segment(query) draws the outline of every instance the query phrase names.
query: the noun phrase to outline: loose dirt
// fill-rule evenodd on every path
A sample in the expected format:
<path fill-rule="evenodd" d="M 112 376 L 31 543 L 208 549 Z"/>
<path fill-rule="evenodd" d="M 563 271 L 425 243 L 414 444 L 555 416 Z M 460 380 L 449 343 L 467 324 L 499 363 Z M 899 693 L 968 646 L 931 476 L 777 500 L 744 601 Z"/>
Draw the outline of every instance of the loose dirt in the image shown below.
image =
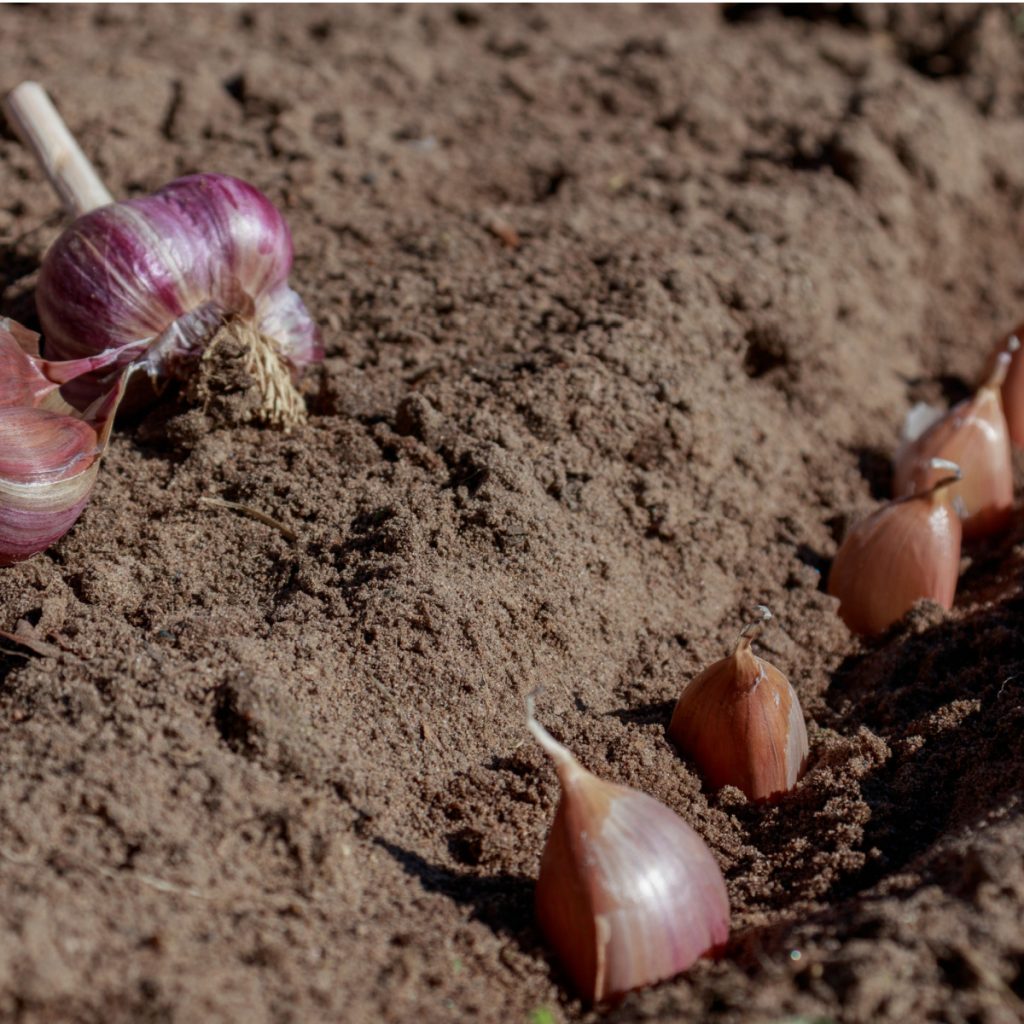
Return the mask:
<path fill-rule="evenodd" d="M 296 240 L 294 283 L 323 327 L 328 359 L 306 382 L 310 422 L 287 436 L 250 424 L 245 386 L 222 366 L 120 425 L 87 513 L 51 551 L 0 573 L 0 628 L 34 637 L 36 651 L 0 641 L 0 1019 L 23 1022 L 676 1022 L 1014 1022 L 1024 1018 L 1024 592 L 1024 529 L 969 555 L 954 612 L 921 606 L 881 641 L 862 644 L 844 629 L 822 582 L 845 525 L 888 493 L 888 458 L 912 402 L 961 397 L 974 383 L 996 338 L 1024 316 L 1024 46 L 1016 8 L 820 8 L 814 20 L 758 8 L 6 7 L 0 15 L 0 86 L 42 80 L 116 196 L 140 195 L 185 172 L 218 170 L 248 178 L 284 208 Z M 558 795 L 553 769 L 525 732 L 523 694 L 540 685 L 539 716 L 594 772 L 655 794 L 701 831 L 725 870 L 735 917 L 728 955 L 608 1010 L 591 1011 L 567 993 L 532 921 L 532 884 Z M 759 647 L 794 682 L 810 722 L 811 768 L 796 792 L 772 807 L 750 806 L 737 791 L 709 792 L 664 738 L 672 704 L 689 678 L 727 650 L 756 602 L 776 614 Z M 34 273 L 62 223 L 55 199 L 20 143 L 0 133 L 0 312 L 35 327 Z"/>

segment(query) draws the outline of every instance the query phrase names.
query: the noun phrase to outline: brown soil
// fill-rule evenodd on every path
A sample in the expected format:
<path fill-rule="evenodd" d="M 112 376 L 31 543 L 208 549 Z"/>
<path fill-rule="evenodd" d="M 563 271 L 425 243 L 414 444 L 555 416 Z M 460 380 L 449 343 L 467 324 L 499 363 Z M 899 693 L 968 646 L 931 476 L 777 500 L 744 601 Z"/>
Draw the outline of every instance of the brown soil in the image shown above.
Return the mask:
<path fill-rule="evenodd" d="M 924 607 L 874 645 L 850 638 L 820 583 L 845 523 L 886 493 L 889 451 L 911 402 L 964 394 L 996 337 L 1024 312 L 1024 49 L 1020 11 L 988 7 L 895 10 L 837 5 L 807 18 L 761 9 L 7 7 L 2 13 L 1 86 L 33 77 L 47 84 L 116 196 L 138 195 L 188 171 L 219 170 L 251 179 L 284 207 L 297 239 L 296 285 L 323 326 L 329 358 L 307 381 L 311 420 L 288 437 L 249 424 L 246 390 L 223 367 L 122 426 L 84 518 L 52 551 L 0 574 L 0 629 L 31 631 L 39 651 L 0 647 L 0 1019 L 25 1022 L 728 1021 L 1014 1022 L 1024 1018 L 1024 807 L 1023 531 L 969 557 L 954 613 Z M 541 684 L 540 716 L 594 771 L 657 795 L 705 835 L 728 876 L 735 938 L 725 958 L 597 1014 L 568 996 L 532 922 L 532 883 L 558 794 L 552 767 L 524 732 L 523 694 Z M 776 612 L 760 649 L 792 678 L 810 720 L 811 768 L 798 790 L 775 807 L 750 806 L 736 791 L 709 793 L 665 741 L 665 724 L 683 683 L 728 647 L 755 601 Z M 0 312 L 34 325 L 34 270 L 60 225 L 54 198 L 21 145 L 0 135 Z M 279 521 L 285 531 L 202 498 L 239 502 Z"/>

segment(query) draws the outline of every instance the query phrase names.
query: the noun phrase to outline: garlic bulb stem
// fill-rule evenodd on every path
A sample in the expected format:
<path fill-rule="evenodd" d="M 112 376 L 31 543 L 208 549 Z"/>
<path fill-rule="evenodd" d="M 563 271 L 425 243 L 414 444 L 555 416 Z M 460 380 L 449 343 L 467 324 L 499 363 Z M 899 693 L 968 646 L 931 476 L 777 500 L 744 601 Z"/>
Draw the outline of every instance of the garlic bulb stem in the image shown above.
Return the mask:
<path fill-rule="evenodd" d="M 68 213 L 75 217 L 113 202 L 113 198 L 100 179 L 95 169 L 76 142 L 42 86 L 35 82 L 25 81 L 9 93 L 3 104 L 7 119 L 23 142 L 34 154 L 51 184 L 59 195 Z"/>

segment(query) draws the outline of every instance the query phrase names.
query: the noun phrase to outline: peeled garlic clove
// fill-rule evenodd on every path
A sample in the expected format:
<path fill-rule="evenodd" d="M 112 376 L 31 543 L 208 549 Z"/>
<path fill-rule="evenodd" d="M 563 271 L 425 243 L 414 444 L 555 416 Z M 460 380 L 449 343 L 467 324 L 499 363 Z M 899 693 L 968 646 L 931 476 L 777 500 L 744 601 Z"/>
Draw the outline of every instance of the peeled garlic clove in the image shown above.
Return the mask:
<path fill-rule="evenodd" d="M 786 677 L 774 666 L 754 654 L 751 647 L 751 626 L 741 634 L 732 654 L 706 668 L 686 688 L 676 704 L 669 728 L 669 736 L 680 751 L 692 758 L 707 783 L 716 789 L 729 784 L 740 789 L 752 801 L 771 799 L 794 788 L 806 765 L 809 748 L 806 726 L 797 695 Z M 764 622 L 772 616 L 765 607 L 760 606 Z"/>
<path fill-rule="evenodd" d="M 582 998 L 598 1003 L 671 977 L 691 966 L 698 958 L 721 948 L 727 942 L 729 925 L 728 898 L 721 872 L 706 844 L 680 817 L 655 799 L 637 791 L 601 780 L 588 771 L 533 718 L 532 701 L 528 699 L 528 722 L 530 730 L 555 763 L 563 792 L 543 854 L 536 890 L 536 911 L 541 928 Z"/>
<path fill-rule="evenodd" d="M 958 580 L 962 533 L 961 520 L 953 506 L 953 488 L 959 477 L 959 468 L 954 464 L 933 459 L 930 468 L 947 474 L 926 492 L 887 503 L 851 528 L 835 557 L 829 577 L 828 592 L 840 601 L 839 614 L 852 631 L 866 635 L 881 633 L 898 620 L 919 600 L 929 599 L 948 609 L 952 607 Z"/>
<path fill-rule="evenodd" d="M 938 459 L 955 463 L 961 467 L 963 476 L 951 489 L 952 496 L 961 500 L 964 508 L 963 538 L 969 541 L 1004 529 L 1011 521 L 1013 500 L 1012 457 L 1007 422 L 1003 410 L 1001 392 L 1010 362 L 1010 354 L 1004 353 L 995 361 L 991 374 L 972 398 L 960 403 L 934 423 L 915 440 L 899 449 L 894 466 L 894 495 L 900 497 L 929 491 L 943 471 L 932 469 L 931 460 Z"/>
<path fill-rule="evenodd" d="M 46 253 L 37 287 L 37 305 L 50 353 L 65 361 L 119 353 L 111 372 L 80 378 L 64 392 L 80 408 L 106 390 L 120 370 L 131 363 L 146 369 L 155 380 L 184 374 L 226 324 L 249 352 L 247 367 L 264 394 L 262 419 L 287 428 L 304 418 L 305 406 L 295 385 L 304 367 L 324 357 L 317 328 L 299 297 L 287 285 L 293 257 L 292 236 L 278 209 L 254 186 L 224 174 L 199 174 L 175 180 L 149 197 L 114 202 L 40 86 L 28 81 L 15 88 L 5 101 L 6 116 L 35 155 L 67 207 L 78 217 Z"/>
<path fill-rule="evenodd" d="M 32 354 L 36 337 L 10 321 L 0 320 L 0 565 L 8 565 L 43 550 L 69 530 L 88 501 L 124 387 L 121 379 L 85 413 L 79 413 L 64 402 L 57 388 L 65 380 L 95 368 L 95 359 L 63 363 L 43 360 Z"/>

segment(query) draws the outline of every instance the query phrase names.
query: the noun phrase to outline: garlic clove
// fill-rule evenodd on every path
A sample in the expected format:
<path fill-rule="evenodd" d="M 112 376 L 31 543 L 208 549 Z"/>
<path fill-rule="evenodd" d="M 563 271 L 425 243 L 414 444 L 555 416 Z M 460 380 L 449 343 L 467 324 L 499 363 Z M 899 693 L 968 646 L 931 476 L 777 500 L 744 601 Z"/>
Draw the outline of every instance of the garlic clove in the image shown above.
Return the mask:
<path fill-rule="evenodd" d="M 534 736 L 554 761 L 563 792 L 542 857 L 536 892 L 536 911 L 541 928 L 582 998 L 599 1003 L 673 976 L 691 966 L 701 956 L 718 951 L 727 942 L 729 925 L 728 898 L 721 872 L 705 842 L 678 815 L 649 795 L 599 779 L 587 770 L 534 719 L 532 699 L 528 698 L 528 725 Z"/>
<path fill-rule="evenodd" d="M 176 180 L 150 196 L 102 206 L 77 219 L 56 241 L 44 258 L 37 289 L 37 304 L 49 351 L 63 359 L 77 359 L 113 350 L 121 352 L 118 367 L 137 360 L 154 379 L 183 375 L 225 322 L 235 318 L 248 329 L 247 340 L 254 352 L 254 373 L 265 363 L 273 369 L 274 386 L 287 396 L 266 410 L 268 420 L 286 425 L 299 421 L 305 411 L 293 384 L 304 367 L 324 356 L 318 330 L 298 296 L 286 285 L 293 258 L 291 235 L 282 216 L 261 192 L 239 179 L 219 174 L 200 174 Z M 96 377 L 90 379 L 73 393 L 80 398 L 95 393 Z"/>
<path fill-rule="evenodd" d="M 924 492 L 889 502 L 853 526 L 847 534 L 834 559 L 828 582 L 828 592 L 840 600 L 839 615 L 853 632 L 865 635 L 879 634 L 901 618 L 918 600 L 929 599 L 948 609 L 952 607 L 958 580 L 962 532 L 961 520 L 954 507 L 953 487 L 960 477 L 959 466 L 934 458 L 929 467 L 947 474 Z"/>
<path fill-rule="evenodd" d="M 70 529 L 88 501 L 124 387 L 123 376 L 84 413 L 79 413 L 66 404 L 57 389 L 64 380 L 94 369 L 95 359 L 63 364 L 34 357 L 38 338 L 11 321 L 0 322 L 0 565 L 9 565 L 46 548 Z"/>
<path fill-rule="evenodd" d="M 1003 410 L 1007 420 L 1008 430 L 1012 444 L 1024 449 L 1024 353 L 1018 336 L 1024 333 L 1024 324 L 1022 324 L 1002 343 L 993 354 L 986 376 L 990 376 L 1001 353 L 1005 352 L 1009 354 L 1010 360 L 1001 389 Z"/>
<path fill-rule="evenodd" d="M 692 758 L 707 783 L 716 789 L 729 784 L 741 790 L 752 801 L 772 799 L 793 789 L 806 766 L 809 748 L 806 726 L 797 695 L 786 677 L 775 666 L 753 654 L 751 633 L 772 616 L 765 606 L 759 606 L 763 621 L 742 631 L 732 654 L 706 668 L 684 690 L 675 707 L 668 732 L 670 738 L 680 751 Z"/>
<path fill-rule="evenodd" d="M 964 510 L 963 534 L 964 540 L 972 540 L 1006 529 L 1012 516 L 1013 494 L 1012 456 L 1007 422 L 1000 393 L 1010 364 L 1010 354 L 1002 353 L 994 362 L 991 373 L 972 398 L 960 403 L 935 422 L 914 441 L 901 448 L 894 461 L 894 496 L 901 497 L 928 491 L 943 472 L 931 467 L 932 458 L 953 462 L 962 468 L 963 478 L 951 488 L 952 496 L 962 501 Z"/>

